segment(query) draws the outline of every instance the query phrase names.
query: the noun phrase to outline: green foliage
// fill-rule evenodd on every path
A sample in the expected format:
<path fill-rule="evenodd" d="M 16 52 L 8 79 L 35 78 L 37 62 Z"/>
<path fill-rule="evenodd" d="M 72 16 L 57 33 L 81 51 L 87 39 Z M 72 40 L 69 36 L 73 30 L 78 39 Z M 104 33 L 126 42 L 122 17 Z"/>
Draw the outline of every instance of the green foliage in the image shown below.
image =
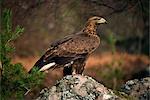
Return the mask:
<path fill-rule="evenodd" d="M 33 89 L 39 87 L 41 83 L 44 76 L 44 74 L 43 73 L 36 70 L 30 74 L 26 73 L 23 68 L 21 64 L 17 63 L 19 64 L 10 64 L 6 66 L 5 65 L 5 70 L 3 72 L 2 81 L 2 85 L 1 83 L 2 88 L 1 92 L 2 94 L 2 98 L 8 100 L 8 98 L 15 98 L 22 99 L 27 91 L 30 89 Z"/>
<path fill-rule="evenodd" d="M 5 9 L 2 14 L 1 21 L 2 28 L 0 29 L 2 29 L 0 34 L 1 36 L 0 35 L 1 39 L 1 41 L 0 45 L 1 43 L 0 53 L 1 57 L 0 55 L 1 59 L 0 57 L 2 64 L 2 65 L 7 64 L 7 62 L 9 58 L 7 57 L 6 56 L 6 55 L 14 50 L 14 49 L 11 45 L 10 47 L 10 43 L 13 39 L 14 40 L 22 33 L 24 29 L 19 26 L 16 27 L 14 31 L 13 32 L 11 19 L 12 14 L 10 10 L 7 10 Z"/>
<path fill-rule="evenodd" d="M 108 35 L 106 39 L 106 41 L 109 45 L 112 51 L 112 53 L 115 53 L 116 49 L 115 45 L 116 41 L 116 39 L 111 31 L 108 31 Z"/>
<path fill-rule="evenodd" d="M 12 47 L 10 43 L 13 39 L 14 40 L 20 36 L 24 29 L 19 26 L 17 26 L 13 31 L 11 19 L 12 18 L 12 14 L 10 10 L 6 10 L 6 8 L 2 13 L 2 30 L 0 34 L 1 36 L 0 35 L 1 40 L 0 45 L 1 45 L 0 52 L 0 57 L 2 66 L 1 69 L 1 82 L 0 95 L 2 100 L 17 99 L 23 99 L 25 93 L 30 89 L 31 89 L 35 88 L 41 84 L 42 80 L 44 77 L 44 73 L 37 71 L 39 69 L 34 69 L 32 73 L 30 74 L 28 74 L 20 63 L 14 64 L 11 63 L 11 59 L 8 55 L 8 54 L 13 52 L 14 48 L 15 47 Z"/>
<path fill-rule="evenodd" d="M 100 80 L 104 83 L 106 87 L 112 88 L 113 90 L 117 90 L 121 87 L 120 86 L 123 82 L 125 75 L 125 74 L 122 68 L 123 61 L 121 60 L 119 61 L 113 60 L 112 63 L 108 64 L 103 67 L 102 66 L 100 70 L 98 66 L 98 70 L 97 68 L 91 69 L 95 71 L 96 75 L 96 77 L 100 77 Z"/>
<path fill-rule="evenodd" d="M 123 61 L 121 60 L 113 60 L 109 65 L 108 63 L 106 67 L 112 69 L 111 75 L 112 77 L 115 76 L 119 79 L 121 79 L 123 75 L 122 72 L 121 65 L 122 67 Z"/>

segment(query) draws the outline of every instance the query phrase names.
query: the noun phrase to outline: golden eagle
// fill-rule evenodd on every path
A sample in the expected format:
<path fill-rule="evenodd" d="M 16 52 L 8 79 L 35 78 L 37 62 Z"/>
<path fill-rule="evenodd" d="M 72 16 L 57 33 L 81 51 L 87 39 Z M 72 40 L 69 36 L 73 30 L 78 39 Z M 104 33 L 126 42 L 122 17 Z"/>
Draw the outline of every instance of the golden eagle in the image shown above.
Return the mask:
<path fill-rule="evenodd" d="M 49 48 L 43 56 L 35 63 L 34 67 L 38 67 L 40 71 L 44 71 L 49 69 L 51 68 L 55 68 L 64 67 L 64 75 L 73 74 L 82 74 L 83 70 L 84 70 L 85 62 L 88 56 L 98 47 L 100 43 L 100 39 L 96 32 L 97 26 L 97 25 L 101 24 L 106 23 L 106 20 L 104 18 L 95 16 L 96 17 L 89 18 L 83 29 L 77 33 L 73 34 L 67 36 L 62 39 L 56 41 L 51 44 Z M 30 72 L 33 70 L 31 69 L 29 72 Z"/>

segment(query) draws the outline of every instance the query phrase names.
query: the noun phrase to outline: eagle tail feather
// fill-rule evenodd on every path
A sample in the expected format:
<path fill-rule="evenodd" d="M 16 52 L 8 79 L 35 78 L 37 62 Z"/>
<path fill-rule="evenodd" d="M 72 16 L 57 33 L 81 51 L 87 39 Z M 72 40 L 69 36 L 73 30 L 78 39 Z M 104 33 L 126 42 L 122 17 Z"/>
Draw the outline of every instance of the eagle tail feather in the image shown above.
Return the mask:
<path fill-rule="evenodd" d="M 44 71 L 49 69 L 55 65 L 57 64 L 54 62 L 51 63 L 47 64 L 43 66 L 40 70 L 40 71 Z"/>
<path fill-rule="evenodd" d="M 33 68 L 36 68 L 35 67 L 39 69 L 39 71 L 44 71 L 50 68 L 56 64 L 54 61 L 50 61 L 49 59 L 49 62 L 44 62 L 43 57 L 41 57 L 34 65 L 33 67 L 28 73 L 31 73 Z"/>

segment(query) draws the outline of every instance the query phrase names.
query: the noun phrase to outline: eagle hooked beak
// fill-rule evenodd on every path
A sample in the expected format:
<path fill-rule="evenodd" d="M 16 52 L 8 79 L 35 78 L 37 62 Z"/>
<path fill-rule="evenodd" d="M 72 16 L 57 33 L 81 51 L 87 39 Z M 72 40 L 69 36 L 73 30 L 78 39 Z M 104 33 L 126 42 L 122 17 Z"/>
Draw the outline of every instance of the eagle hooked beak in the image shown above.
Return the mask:
<path fill-rule="evenodd" d="M 107 21 L 103 18 L 100 19 L 96 22 L 99 24 L 107 24 Z"/>

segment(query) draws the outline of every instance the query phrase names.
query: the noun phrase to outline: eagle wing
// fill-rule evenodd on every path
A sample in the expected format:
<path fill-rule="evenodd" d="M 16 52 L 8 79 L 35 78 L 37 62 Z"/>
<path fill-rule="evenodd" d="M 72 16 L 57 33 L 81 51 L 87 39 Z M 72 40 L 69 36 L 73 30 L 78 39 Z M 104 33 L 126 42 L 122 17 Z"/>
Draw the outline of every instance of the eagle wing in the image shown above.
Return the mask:
<path fill-rule="evenodd" d="M 69 40 L 60 45 L 59 44 L 59 48 L 63 51 L 71 53 L 79 54 L 83 54 L 87 53 L 89 54 L 95 50 L 99 45 L 100 44 L 100 40 L 98 36 L 96 35 L 92 35 L 81 33 L 76 35 L 75 35 Z"/>
<path fill-rule="evenodd" d="M 98 36 L 94 35 L 96 36 L 91 35 L 91 37 L 89 34 L 79 33 L 80 34 L 75 34 L 65 37 L 65 38 L 52 43 L 50 47 L 42 57 L 36 62 L 34 66 L 36 66 L 40 68 L 41 68 L 45 65 L 48 64 L 53 63 L 53 65 L 57 64 L 58 65 L 64 65 L 70 63 L 70 62 L 75 60 L 81 58 L 87 57 L 87 55 L 94 51 L 99 45 L 100 41 Z"/>

